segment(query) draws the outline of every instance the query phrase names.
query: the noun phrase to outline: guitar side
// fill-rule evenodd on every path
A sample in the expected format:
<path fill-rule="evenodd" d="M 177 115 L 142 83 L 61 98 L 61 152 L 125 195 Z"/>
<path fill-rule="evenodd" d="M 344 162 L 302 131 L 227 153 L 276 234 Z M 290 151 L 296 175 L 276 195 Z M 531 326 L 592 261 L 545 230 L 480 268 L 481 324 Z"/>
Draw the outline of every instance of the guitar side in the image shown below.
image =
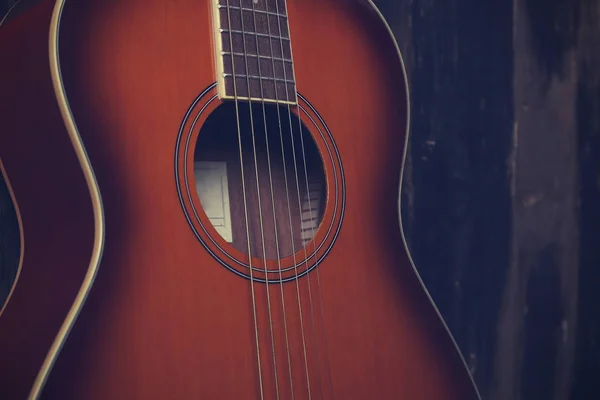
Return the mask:
<path fill-rule="evenodd" d="M 2 124 L 0 139 L 0 154 L 3 174 L 10 188 L 20 222 L 21 238 L 21 254 L 17 279 L 0 315 L 0 392 L 5 399 L 37 398 L 62 346 L 66 340 L 91 286 L 99 263 L 103 238 L 102 207 L 97 185 L 74 125 L 68 117 L 68 106 L 65 99 L 58 99 L 53 84 L 58 71 L 50 67 L 49 34 L 54 1 L 33 2 L 22 0 L 11 9 L 0 26 L 0 52 L 3 56 L 1 80 L 0 117 Z"/>

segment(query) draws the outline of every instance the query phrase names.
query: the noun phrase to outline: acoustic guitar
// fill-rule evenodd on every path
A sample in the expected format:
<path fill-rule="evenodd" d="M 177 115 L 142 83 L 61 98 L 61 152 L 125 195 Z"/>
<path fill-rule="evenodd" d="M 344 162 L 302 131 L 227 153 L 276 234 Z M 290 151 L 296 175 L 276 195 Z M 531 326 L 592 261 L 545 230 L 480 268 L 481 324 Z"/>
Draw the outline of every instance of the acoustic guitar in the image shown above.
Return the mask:
<path fill-rule="evenodd" d="M 392 32 L 371 0 L 22 0 L 9 12 L 0 29 L 1 72 L 0 77 L 1 165 L 19 214 L 23 250 L 17 278 L 0 315 L 0 399 L 22 399 L 339 399 L 467 400 L 480 398 L 460 352 L 413 266 L 401 231 L 398 200 L 409 125 L 409 95 L 406 71 Z"/>

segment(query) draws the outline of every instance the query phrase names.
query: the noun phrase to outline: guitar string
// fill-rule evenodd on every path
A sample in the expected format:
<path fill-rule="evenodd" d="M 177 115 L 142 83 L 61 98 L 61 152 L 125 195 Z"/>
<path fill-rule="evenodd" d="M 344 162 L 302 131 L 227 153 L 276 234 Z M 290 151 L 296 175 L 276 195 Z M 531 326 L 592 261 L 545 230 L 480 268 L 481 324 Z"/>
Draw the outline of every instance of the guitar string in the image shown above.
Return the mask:
<path fill-rule="evenodd" d="M 320 268 L 315 268 L 315 271 L 317 283 L 317 294 L 322 327 L 324 346 L 323 356 L 326 364 L 325 368 L 327 376 L 330 398 L 334 400 L 333 387 L 331 373 L 331 369 L 329 357 L 327 334 L 324 311 L 321 285 L 320 272 Z M 304 169 L 304 175 L 307 195 L 308 209 L 312 211 L 310 187 L 309 186 L 308 172 L 304 140 L 304 136 L 300 133 L 300 140 L 302 152 L 302 157 Z M 317 261 L 317 243 L 315 239 L 315 228 L 314 224 L 310 224 L 311 234 L 311 240 L 313 244 L 313 258 L 315 264 Z M 298 105 L 297 119 L 300 132 L 302 132 L 302 124 L 301 115 L 302 111 L 300 105 Z M 290 43 L 290 54 L 292 51 Z M 312 303 L 311 305 L 311 313 L 312 311 Z M 313 317 L 313 325 L 314 323 L 314 315 Z M 316 327 L 315 330 L 315 337 L 316 335 Z"/>
<path fill-rule="evenodd" d="M 274 235 L 279 276 L 279 282 L 282 306 L 285 342 L 290 382 L 291 399 L 294 399 L 293 379 L 287 322 L 281 263 L 281 258 L 277 226 L 277 221 L 274 192 L 273 187 L 272 168 L 270 154 L 268 131 L 265 102 L 263 83 L 262 70 L 260 60 L 260 51 L 258 39 L 258 35 L 255 34 L 256 55 L 262 107 L 266 149 L 270 188 L 271 202 L 272 206 L 274 230 Z M 252 10 L 255 33 L 258 33 L 258 27 L 256 17 L 255 6 L 256 2 L 252 1 Z M 277 101 L 277 92 L 275 82 L 275 70 L 273 67 L 273 82 L 275 90 L 275 97 Z M 265 257 L 265 280 L 269 280 L 266 261 Z M 267 33 L 271 35 L 269 19 L 267 15 Z M 274 66 L 274 60 L 271 52 L 271 60 Z M 281 137 L 281 125 L 279 122 Z M 283 166 L 285 174 L 285 163 Z M 265 2 L 266 9 L 269 9 Z M 279 113 L 278 104 L 276 107 Z"/>
<path fill-rule="evenodd" d="M 333 389 L 328 352 L 327 337 L 325 326 L 325 322 L 319 268 L 315 268 L 317 279 L 317 287 L 321 316 L 324 344 L 325 348 L 324 355 L 329 384 L 329 390 L 331 398 L 333 399 Z M 301 108 L 298 102 L 297 112 L 297 116 L 302 153 L 306 191 L 309 212 L 312 212 L 311 199 L 306 158 L 306 153 L 304 144 L 304 140 L 302 132 Z M 318 346 L 318 342 L 316 339 L 316 329 L 314 317 L 314 311 L 312 299 L 312 294 L 310 278 L 310 272 L 307 276 L 307 280 L 311 310 L 311 316 L 313 327 L 313 333 L 315 337 L 315 350 L 318 358 L 319 351 Z M 311 223 L 311 238 L 314 250 L 313 257 L 315 264 L 317 261 L 317 245 L 315 239 L 315 232 L 314 225 Z M 290 120 L 290 133 L 293 133 L 291 117 L 292 112 L 288 105 L 288 112 Z M 293 59 L 293 53 L 290 39 L 290 58 Z M 282 56 L 284 58 L 283 43 L 281 40 L 281 48 Z M 291 34 L 288 21 L 288 36 L 291 40 Z M 321 397 L 323 397 L 322 386 L 322 382 L 320 382 Z M 295 71 L 292 70 L 294 83 L 296 81 L 295 76 Z M 294 88 L 296 97 L 298 100 L 297 89 L 295 85 Z M 298 178 L 296 174 L 296 182 L 299 187 Z M 306 246 L 304 246 L 305 259 L 306 257 Z M 300 197 L 300 191 L 298 187 L 298 197 Z M 300 215 L 302 215 L 302 211 L 300 208 Z M 307 269 L 309 260 L 307 258 Z M 319 368 L 322 365 L 318 362 Z M 274 1 L 278 4 L 278 0 Z"/>
<path fill-rule="evenodd" d="M 334 398 L 330 364 L 326 329 L 321 287 L 320 272 L 320 268 L 315 268 L 315 271 L 317 283 L 316 287 L 318 296 L 318 300 L 320 311 L 324 345 L 323 355 L 326 365 L 327 378 L 329 382 L 329 392 L 332 400 Z M 312 211 L 311 199 L 311 195 L 309 186 L 308 171 L 306 160 L 305 149 L 303 136 L 301 133 L 300 138 L 302 153 L 302 158 L 304 166 L 304 175 L 307 195 L 308 209 Z M 311 224 L 311 240 L 313 244 L 313 259 L 316 264 L 317 261 L 317 244 L 315 238 L 315 228 L 313 224 Z M 297 118 L 300 131 L 302 130 L 301 111 L 302 113 L 301 107 L 298 105 L 298 111 Z M 313 327 L 316 337 L 316 330 L 312 306 L 311 302 L 311 316 L 313 319 Z M 309 294 L 311 289 L 309 280 Z M 316 344 L 318 355 L 318 344 Z M 322 386 L 321 388 L 321 395 L 322 393 Z"/>
<path fill-rule="evenodd" d="M 232 65 L 232 77 L 234 93 L 234 99 L 239 147 L 240 163 L 242 186 L 243 199 L 245 218 L 248 256 L 253 314 L 254 327 L 256 344 L 257 364 L 259 379 L 260 399 L 264 400 L 264 393 L 262 375 L 260 351 L 259 334 L 257 318 L 256 301 L 253 273 L 249 228 L 249 222 L 244 172 L 243 153 L 241 135 L 240 117 L 238 100 L 234 58 L 233 55 L 233 41 L 231 29 L 231 13 L 229 0 L 226 0 L 226 4 L 228 23 L 230 48 L 232 55 L 231 59 Z"/>
<path fill-rule="evenodd" d="M 329 383 L 329 390 L 331 398 L 334 399 L 330 367 L 325 321 L 320 278 L 319 268 L 315 268 L 315 272 L 317 280 L 318 299 L 320 308 L 324 345 L 324 355 Z M 300 136 L 304 166 L 305 179 L 308 203 L 308 209 L 312 211 L 311 202 L 311 196 L 309 186 L 304 144 L 302 135 Z M 313 257 L 315 264 L 317 261 L 317 245 L 315 239 L 315 232 L 314 225 L 311 224 L 311 239 L 313 243 Z M 298 106 L 298 121 L 301 129 L 302 128 L 301 117 L 301 110 Z M 313 327 L 316 337 L 316 329 L 314 326 L 314 315 L 313 317 Z M 310 281 L 309 283 L 309 292 L 310 290 Z M 311 305 L 311 312 L 312 310 L 312 303 Z"/>
<path fill-rule="evenodd" d="M 297 198 L 299 210 L 300 220 L 302 220 L 302 210 L 300 192 L 300 187 L 294 139 L 291 107 L 288 103 L 287 107 L 290 131 L 290 136 L 292 144 L 292 152 L 295 175 Z M 315 322 L 314 317 L 314 310 L 310 272 L 306 274 L 311 319 L 313 331 L 313 336 L 315 340 L 315 355 L 317 364 L 321 370 L 319 360 L 319 348 L 317 339 Z M 300 110 L 299 99 L 297 93 L 297 89 L 295 85 L 295 72 L 292 70 L 294 85 L 294 93 L 296 100 L 298 109 L 299 131 L 301 142 L 303 145 L 303 139 L 302 124 L 300 118 Z M 290 59 L 293 59 L 291 41 L 291 35 L 288 18 L 288 24 L 287 29 L 290 42 Z M 323 399 L 322 383 L 321 379 L 322 371 L 317 375 L 319 379 L 319 391 Z M 306 267 L 309 267 L 308 255 L 306 246 L 303 246 L 304 257 L 306 261 Z M 288 94 L 287 79 L 284 61 L 284 67 L 283 69 L 286 94 Z M 285 60 L 285 54 L 283 44 L 283 40 L 280 40 L 281 57 Z M 276 13 L 280 16 L 279 4 L 279 0 L 274 0 L 276 5 Z M 305 174 L 306 177 L 306 163 L 304 149 L 302 145 L 303 151 Z M 278 19 L 279 27 L 281 32 L 281 24 L 279 16 Z M 287 6 L 284 0 L 286 16 L 287 16 Z M 310 200 L 310 191 L 307 191 L 307 196 Z M 312 395 L 309 389 L 309 398 Z M 309 209 L 310 211 L 310 202 Z"/>
<path fill-rule="evenodd" d="M 260 63 L 260 50 L 258 40 L 258 35 L 254 35 L 256 47 L 256 56 L 258 67 L 258 73 L 260 84 L 260 90 L 262 101 L 263 118 L 265 133 L 265 145 L 267 153 L 267 161 L 269 173 L 269 180 L 271 192 L 271 202 L 273 210 L 273 230 L 275 238 L 275 246 L 277 253 L 277 265 L 279 272 L 279 287 L 281 294 L 281 307 L 283 315 L 283 323 L 285 339 L 285 343 L 288 365 L 288 372 L 290 376 L 290 387 L 291 399 L 294 400 L 294 384 L 292 370 L 292 361 L 290 353 L 290 347 L 287 322 L 287 316 L 285 304 L 285 299 L 283 287 L 283 275 L 281 269 L 281 255 L 279 245 L 279 239 L 277 231 L 277 217 L 275 209 L 275 197 L 273 191 L 273 178 L 271 170 L 271 159 L 269 145 L 269 140 L 267 130 L 267 119 L 265 107 L 264 91 L 262 79 L 262 71 Z M 273 44 L 269 39 L 269 45 L 271 49 L 271 62 L 273 70 L 273 86 L 275 93 L 275 100 L 278 101 L 277 88 L 275 77 L 275 61 L 272 50 Z M 287 181 L 285 159 L 282 147 L 282 153 L 283 173 L 286 180 L 286 195 L 289 200 L 289 194 L 287 186 Z M 277 117 L 279 128 L 279 137 L 283 138 L 281 126 L 281 119 L 279 110 L 279 106 L 276 102 Z M 252 10 L 255 32 L 258 32 L 258 26 L 256 20 L 255 2 L 253 0 L 252 5 Z M 271 38 L 271 23 L 267 13 L 266 19 L 267 21 L 267 33 Z M 265 12 L 269 11 L 268 1 L 265 1 Z M 293 254 L 294 239 L 292 235 L 292 250 Z M 265 264 L 265 275 L 267 274 Z"/>
<path fill-rule="evenodd" d="M 285 156 L 285 148 L 283 134 L 282 119 L 279 105 L 276 106 L 281 148 L 284 181 L 289 224 L 294 272 L 299 314 L 300 331 L 301 335 L 304 363 L 309 400 L 311 399 L 310 383 L 307 352 L 302 308 L 301 295 L 299 284 L 299 279 L 298 266 L 295 246 L 290 197 L 286 157 Z M 269 36 L 271 38 L 271 26 L 269 16 L 269 0 L 265 0 L 265 7 L 267 14 L 267 20 Z M 274 56 L 273 41 L 269 40 L 273 74 L 275 77 L 275 63 Z M 281 25 L 278 12 L 276 12 L 278 23 L 279 39 L 281 43 Z M 290 382 L 292 389 L 292 400 L 294 396 L 292 372 L 290 367 Z M 289 101 L 289 94 L 287 89 L 287 85 L 284 85 L 285 89 L 286 101 Z M 275 79 L 274 85 L 277 101 L 279 98 L 277 92 L 277 87 Z M 283 291 L 283 281 L 280 269 L 280 284 Z M 285 82 L 285 61 L 283 61 L 284 79 Z M 285 311 L 285 304 L 283 304 L 284 309 Z"/>
<path fill-rule="evenodd" d="M 256 141 L 254 123 L 252 101 L 252 94 L 250 82 L 250 74 L 248 62 L 248 55 L 246 43 L 246 33 L 244 25 L 243 6 L 242 0 L 238 0 L 242 35 L 243 49 L 247 87 L 248 90 L 247 95 L 248 102 L 254 164 L 257 195 L 257 205 L 259 217 L 259 224 L 262 246 L 263 260 L 265 275 L 265 283 L 268 314 L 272 352 L 274 380 L 276 391 L 276 398 L 280 399 L 275 346 L 269 284 L 264 229 L 260 191 L 260 185 L 258 163 L 258 158 L 256 148 Z M 232 60 L 234 60 L 233 49 L 232 47 Z M 230 31 L 233 29 L 230 24 Z M 255 32 L 254 36 L 257 36 Z"/>

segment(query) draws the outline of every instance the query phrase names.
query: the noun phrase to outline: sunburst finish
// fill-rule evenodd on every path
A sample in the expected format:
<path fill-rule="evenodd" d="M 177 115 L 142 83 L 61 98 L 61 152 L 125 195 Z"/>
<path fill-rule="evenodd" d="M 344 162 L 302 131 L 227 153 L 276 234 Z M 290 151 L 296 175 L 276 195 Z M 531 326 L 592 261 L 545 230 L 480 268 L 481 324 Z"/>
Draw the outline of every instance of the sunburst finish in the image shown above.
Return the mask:
<path fill-rule="evenodd" d="M 477 399 L 477 393 L 457 349 L 416 274 L 406 250 L 398 221 L 398 192 L 408 121 L 408 94 L 404 68 L 391 34 L 370 2 L 359 0 L 286 0 L 298 100 L 280 99 L 281 109 L 300 117 L 321 155 L 325 184 L 322 220 L 310 242 L 293 231 L 286 240 L 298 244 L 283 257 L 262 262 L 261 246 L 273 246 L 272 228 L 263 223 L 263 237 L 252 257 L 216 233 L 194 191 L 194 163 L 203 153 L 202 127 L 210 115 L 233 101 L 219 96 L 213 20 L 214 2 L 207 0 L 148 0 L 58 1 L 44 0 L 0 29 L 0 49 L 8 61 L 2 76 L 0 155 L 20 209 L 25 247 L 20 278 L 0 320 L 0 391 L 11 398 L 39 397 L 53 399 L 153 399 L 176 398 L 238 399 Z M 186 116 L 199 98 L 206 106 L 192 129 Z M 244 276 L 245 267 L 223 268 L 227 256 L 232 264 L 254 263 L 256 275 Z M 281 265 L 290 267 L 286 282 L 278 282 Z M 263 201 L 266 217 L 275 202 Z M 257 204 L 249 199 L 247 205 L 256 216 Z M 232 217 L 234 237 L 241 220 Z"/>

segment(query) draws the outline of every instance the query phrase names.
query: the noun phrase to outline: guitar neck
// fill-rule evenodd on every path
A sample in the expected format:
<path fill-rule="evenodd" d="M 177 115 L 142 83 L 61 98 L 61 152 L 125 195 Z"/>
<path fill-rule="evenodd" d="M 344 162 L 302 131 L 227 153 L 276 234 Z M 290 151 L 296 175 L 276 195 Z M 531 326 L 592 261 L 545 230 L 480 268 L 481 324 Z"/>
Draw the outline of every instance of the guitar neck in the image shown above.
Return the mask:
<path fill-rule="evenodd" d="M 220 99 L 230 99 L 271 102 L 287 104 L 297 104 L 296 86 L 286 2 L 285 0 L 212 0 L 215 54 L 218 89 Z"/>

